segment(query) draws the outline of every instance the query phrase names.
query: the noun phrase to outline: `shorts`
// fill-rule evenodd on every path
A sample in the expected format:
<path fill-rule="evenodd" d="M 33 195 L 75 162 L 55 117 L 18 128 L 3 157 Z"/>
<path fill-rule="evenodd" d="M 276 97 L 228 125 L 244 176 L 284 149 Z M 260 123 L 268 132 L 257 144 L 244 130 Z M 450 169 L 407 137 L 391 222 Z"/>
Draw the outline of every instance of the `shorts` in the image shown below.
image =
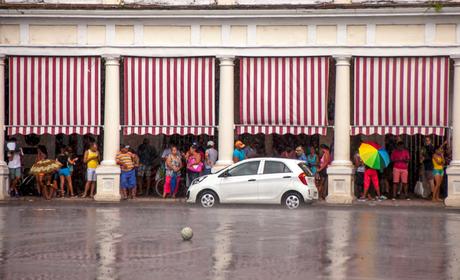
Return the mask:
<path fill-rule="evenodd" d="M 17 167 L 19 168 L 9 168 L 9 176 L 11 180 L 13 180 L 17 178 L 20 178 L 22 174 L 21 169 L 21 167 Z"/>
<path fill-rule="evenodd" d="M 131 169 L 133 170 L 125 171 L 121 171 L 120 184 L 121 188 L 126 189 L 131 189 L 136 187 L 136 173 L 135 169 Z"/>
<path fill-rule="evenodd" d="M 96 181 L 96 169 L 94 168 L 88 168 L 87 171 L 87 181 L 94 182 Z"/>
<path fill-rule="evenodd" d="M 425 178 L 428 182 L 429 181 L 434 179 L 434 170 L 425 170 L 424 173 Z"/>
<path fill-rule="evenodd" d="M 63 168 L 59 169 L 59 176 L 69 177 L 70 175 L 70 169 L 66 167 L 67 168 Z"/>
<path fill-rule="evenodd" d="M 443 176 L 444 174 L 444 170 L 440 169 L 433 169 L 432 174 L 434 176 L 438 176 L 436 175 Z"/>
<path fill-rule="evenodd" d="M 145 177 L 150 177 L 152 173 L 152 166 L 150 165 L 140 165 L 137 170 L 137 176 L 142 177 L 147 176 Z"/>
<path fill-rule="evenodd" d="M 407 184 L 408 182 L 408 171 L 407 169 L 403 169 L 393 168 L 393 183 L 397 183 L 402 182 L 400 183 Z"/>
<path fill-rule="evenodd" d="M 364 184 L 364 172 L 356 172 L 355 175 L 356 175 L 355 177 L 355 181 L 358 186 L 363 186 Z"/>

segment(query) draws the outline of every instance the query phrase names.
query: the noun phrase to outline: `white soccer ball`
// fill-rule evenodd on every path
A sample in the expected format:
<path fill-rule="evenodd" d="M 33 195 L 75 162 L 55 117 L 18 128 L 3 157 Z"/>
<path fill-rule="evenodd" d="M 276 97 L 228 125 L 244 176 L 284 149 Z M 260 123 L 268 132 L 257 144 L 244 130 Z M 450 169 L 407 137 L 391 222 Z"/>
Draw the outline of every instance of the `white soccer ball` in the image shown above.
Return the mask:
<path fill-rule="evenodd" d="M 189 227 L 184 227 L 181 231 L 181 235 L 183 240 L 186 241 L 191 240 L 193 236 L 193 232 L 191 228 Z"/>

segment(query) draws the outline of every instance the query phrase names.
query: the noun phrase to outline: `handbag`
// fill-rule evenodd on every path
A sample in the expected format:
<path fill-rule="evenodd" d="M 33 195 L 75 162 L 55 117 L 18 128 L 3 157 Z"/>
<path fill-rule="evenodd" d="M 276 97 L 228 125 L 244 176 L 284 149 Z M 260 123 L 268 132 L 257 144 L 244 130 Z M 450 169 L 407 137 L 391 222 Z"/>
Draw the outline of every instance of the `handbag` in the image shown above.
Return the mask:
<path fill-rule="evenodd" d="M 203 169 L 204 166 L 203 162 L 198 162 L 200 163 L 194 163 L 192 164 L 188 167 L 186 168 L 190 171 L 196 173 L 200 173 Z M 195 160 L 194 158 L 193 160 Z"/>

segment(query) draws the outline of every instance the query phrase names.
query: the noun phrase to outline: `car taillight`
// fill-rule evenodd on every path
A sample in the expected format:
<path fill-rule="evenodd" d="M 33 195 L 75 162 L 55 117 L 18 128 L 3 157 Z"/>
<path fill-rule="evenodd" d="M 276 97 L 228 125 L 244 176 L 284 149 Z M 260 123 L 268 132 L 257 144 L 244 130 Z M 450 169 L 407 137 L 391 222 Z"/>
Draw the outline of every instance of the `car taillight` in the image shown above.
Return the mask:
<path fill-rule="evenodd" d="M 306 175 L 305 173 L 300 173 L 298 177 L 301 182 L 305 185 L 308 185 Z"/>

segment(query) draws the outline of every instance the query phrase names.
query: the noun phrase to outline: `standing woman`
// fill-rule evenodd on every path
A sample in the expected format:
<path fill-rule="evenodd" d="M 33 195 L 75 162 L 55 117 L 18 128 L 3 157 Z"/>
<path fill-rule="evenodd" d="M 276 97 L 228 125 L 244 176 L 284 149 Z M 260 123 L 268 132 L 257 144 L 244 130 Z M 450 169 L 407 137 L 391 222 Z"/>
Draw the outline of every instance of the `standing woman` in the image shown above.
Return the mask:
<path fill-rule="evenodd" d="M 330 152 L 330 148 L 325 144 L 321 144 L 320 147 L 322 154 L 320 161 L 319 167 L 317 170 L 319 177 L 318 191 L 321 199 L 324 199 L 327 191 L 325 186 L 327 178 L 327 169 L 329 165 L 331 159 Z"/>
<path fill-rule="evenodd" d="M 444 169 L 445 161 L 442 148 L 438 148 L 432 158 L 433 168 L 434 183 L 434 187 L 432 190 L 432 201 L 441 201 L 440 197 L 439 196 L 443 178 L 444 174 Z"/>
<path fill-rule="evenodd" d="M 185 157 L 187 165 L 187 187 L 191 186 L 192 181 L 200 176 L 200 173 L 203 169 L 204 165 L 202 161 L 202 158 L 200 154 L 197 150 L 197 145 L 191 145 L 190 148 Z"/>
<path fill-rule="evenodd" d="M 90 197 L 93 198 L 94 196 L 96 181 L 96 169 L 99 164 L 100 160 L 100 154 L 97 148 L 97 144 L 93 142 L 92 144 L 91 142 L 89 149 L 84 153 L 84 157 L 83 161 L 87 166 L 87 183 L 86 181 L 84 192 L 82 196 L 84 198 L 88 196 L 88 191 Z"/>
<path fill-rule="evenodd" d="M 165 175 L 165 181 L 163 194 L 163 198 L 167 197 L 170 193 L 174 199 L 177 193 L 180 179 L 180 171 L 182 167 L 182 160 L 180 155 L 176 146 L 172 145 L 171 148 L 171 153 L 167 156 L 165 165 L 166 169 Z"/>
<path fill-rule="evenodd" d="M 310 146 L 309 149 L 309 153 L 307 157 L 307 163 L 313 175 L 315 175 L 317 171 L 318 161 L 318 157 L 316 153 L 315 148 L 312 146 Z"/>
<path fill-rule="evenodd" d="M 65 147 L 61 149 L 61 154 L 58 155 L 57 159 L 62 165 L 62 166 L 59 170 L 60 187 L 61 193 L 61 197 L 65 197 L 64 187 L 66 181 L 68 190 L 70 196 L 72 197 L 76 196 L 74 194 L 72 182 L 70 166 L 74 165 L 77 158 L 71 158 L 71 156 L 68 151 L 66 147 Z"/>

